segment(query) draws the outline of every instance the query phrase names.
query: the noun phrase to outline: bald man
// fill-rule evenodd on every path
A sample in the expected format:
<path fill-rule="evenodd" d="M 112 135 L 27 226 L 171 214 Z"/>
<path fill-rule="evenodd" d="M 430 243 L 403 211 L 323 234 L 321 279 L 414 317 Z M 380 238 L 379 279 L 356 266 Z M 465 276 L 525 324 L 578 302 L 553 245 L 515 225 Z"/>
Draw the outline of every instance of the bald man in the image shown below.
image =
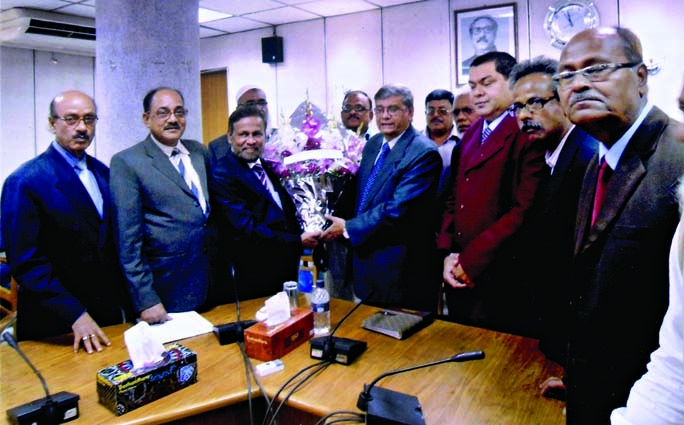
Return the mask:
<path fill-rule="evenodd" d="M 91 97 L 79 91 L 65 91 L 54 98 L 49 107 L 48 125 L 56 137 L 45 152 L 21 166 L 7 178 L 3 187 L 1 209 L 2 235 L 12 273 L 19 285 L 17 335 L 20 340 L 40 338 L 74 332 L 73 350 L 77 352 L 81 345 L 89 354 L 111 344 L 101 327 L 125 322 L 128 313 L 132 319 L 130 302 L 119 266 L 113 240 L 109 196 L 109 168 L 85 152 L 95 136 L 97 117 L 96 105 Z"/>

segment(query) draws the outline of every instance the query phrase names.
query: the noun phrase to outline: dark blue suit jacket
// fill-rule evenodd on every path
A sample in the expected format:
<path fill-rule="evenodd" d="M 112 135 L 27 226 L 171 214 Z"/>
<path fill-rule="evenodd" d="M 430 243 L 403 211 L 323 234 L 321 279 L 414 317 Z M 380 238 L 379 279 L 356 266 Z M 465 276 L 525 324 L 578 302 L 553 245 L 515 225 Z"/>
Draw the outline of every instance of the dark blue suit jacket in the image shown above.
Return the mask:
<path fill-rule="evenodd" d="M 299 260 L 302 254 L 301 229 L 296 217 L 296 209 L 293 201 L 267 163 L 262 161 L 263 166 L 269 178 L 279 195 L 283 209 L 280 208 L 271 195 L 248 165 L 229 150 L 225 155 L 217 158 L 212 170 L 209 183 L 212 201 L 221 241 L 223 252 L 228 252 L 234 268 L 234 280 L 237 287 L 238 296 L 241 300 L 273 295 L 281 291 L 284 281 L 297 280 Z"/>
<path fill-rule="evenodd" d="M 380 306 L 391 305 L 432 311 L 436 310 L 440 279 L 437 264 L 441 262 L 436 253 L 435 224 L 437 203 L 436 198 L 442 166 L 442 160 L 433 142 L 410 126 L 391 150 L 370 190 L 364 205 L 360 205 L 360 213 L 345 222 L 353 250 L 353 278 L 355 295 L 362 298 L 374 291 L 367 302 Z M 363 191 L 384 139 L 381 133 L 371 138 L 364 148 L 363 157 L 358 174 L 358 192 Z"/>
<path fill-rule="evenodd" d="M 104 202 L 104 218 L 100 217 L 88 193 L 75 172 L 56 149 L 50 146 L 44 153 L 24 164 L 8 177 L 4 184 L 2 194 L 2 236 L 11 270 L 19 285 L 17 334 L 20 339 L 34 339 L 71 332 L 71 326 L 86 309 L 100 327 L 123 322 L 122 307 L 130 313 L 130 302 L 119 267 L 112 234 L 109 194 L 109 170 L 103 163 L 87 155 L 88 167 L 96 177 Z"/>

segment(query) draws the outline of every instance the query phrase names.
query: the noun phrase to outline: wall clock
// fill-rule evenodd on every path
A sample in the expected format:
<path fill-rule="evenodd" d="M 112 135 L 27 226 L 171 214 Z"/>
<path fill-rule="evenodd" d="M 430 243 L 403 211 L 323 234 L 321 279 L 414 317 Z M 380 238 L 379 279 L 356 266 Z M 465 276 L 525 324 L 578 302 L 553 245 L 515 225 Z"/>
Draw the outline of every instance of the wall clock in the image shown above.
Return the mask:
<path fill-rule="evenodd" d="M 599 16 L 598 11 L 592 0 L 560 0 L 548 8 L 544 23 L 544 29 L 551 40 L 551 44 L 556 47 L 561 48 L 577 33 L 586 29 L 597 27 L 599 24 Z"/>

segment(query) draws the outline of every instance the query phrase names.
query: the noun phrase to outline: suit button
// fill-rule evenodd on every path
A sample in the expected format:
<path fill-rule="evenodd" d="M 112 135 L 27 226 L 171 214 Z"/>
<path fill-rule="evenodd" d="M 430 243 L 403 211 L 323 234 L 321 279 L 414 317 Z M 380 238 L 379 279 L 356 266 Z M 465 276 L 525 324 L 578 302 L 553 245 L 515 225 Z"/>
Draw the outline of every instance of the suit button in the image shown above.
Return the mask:
<path fill-rule="evenodd" d="M 460 237 L 462 236 L 462 232 L 457 232 L 457 236 Z"/>
<path fill-rule="evenodd" d="M 464 209 L 464 205 L 462 204 L 461 203 L 459 208 L 462 210 Z"/>
<path fill-rule="evenodd" d="M 466 183 L 468 183 L 470 179 L 468 176 L 465 180 Z"/>

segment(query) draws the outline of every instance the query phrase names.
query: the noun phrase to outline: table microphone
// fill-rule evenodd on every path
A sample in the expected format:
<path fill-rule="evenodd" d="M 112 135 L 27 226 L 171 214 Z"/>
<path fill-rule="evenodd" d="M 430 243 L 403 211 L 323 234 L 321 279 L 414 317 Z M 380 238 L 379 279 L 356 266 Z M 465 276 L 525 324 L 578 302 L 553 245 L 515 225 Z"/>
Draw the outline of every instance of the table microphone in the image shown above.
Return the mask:
<path fill-rule="evenodd" d="M 379 387 L 374 387 L 377 382 L 385 377 L 436 365 L 452 362 L 462 362 L 482 359 L 486 356 L 483 350 L 461 353 L 448 358 L 384 373 L 379 376 L 369 384 L 364 385 L 364 389 L 360 394 L 357 401 L 357 407 L 366 413 L 366 425 L 380 424 L 387 425 L 393 424 L 416 425 L 425 425 L 421 406 L 417 397 Z"/>
<path fill-rule="evenodd" d="M 310 342 L 310 357 L 315 359 L 324 360 L 328 360 L 345 365 L 349 365 L 365 351 L 367 347 L 366 341 L 359 341 L 347 338 L 333 337 L 334 334 L 340 326 L 360 305 L 366 301 L 373 291 L 371 290 L 368 294 L 355 305 L 338 323 L 329 335 L 311 339 Z"/>
<path fill-rule="evenodd" d="M 11 424 L 16 425 L 32 424 L 43 425 L 50 425 L 59 424 L 79 418 L 78 401 L 80 396 L 63 391 L 53 395 L 50 394 L 46 382 L 41 374 L 30 361 L 19 347 L 9 326 L 16 320 L 16 315 L 2 331 L 1 338 L 11 347 L 15 350 L 30 367 L 34 373 L 40 380 L 46 395 L 45 397 L 19 406 L 8 410 L 7 414 Z"/>

